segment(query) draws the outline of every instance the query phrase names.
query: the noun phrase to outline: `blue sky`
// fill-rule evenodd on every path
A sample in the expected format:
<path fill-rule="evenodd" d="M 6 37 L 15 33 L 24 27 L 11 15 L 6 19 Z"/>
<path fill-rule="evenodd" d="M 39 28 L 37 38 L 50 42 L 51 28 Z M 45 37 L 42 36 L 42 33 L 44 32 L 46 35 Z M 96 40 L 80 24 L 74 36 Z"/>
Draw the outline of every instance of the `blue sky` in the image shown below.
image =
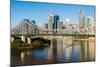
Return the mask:
<path fill-rule="evenodd" d="M 11 0 L 11 24 L 12 28 L 16 26 L 16 25 L 20 23 L 20 21 L 26 18 L 26 19 L 33 20 L 33 19 L 35 20 L 37 25 L 42 25 L 48 22 L 47 19 L 48 21 L 48 14 L 57 15 L 55 14 L 59 15 L 61 20 L 66 21 L 64 20 L 68 18 L 70 19 L 72 23 L 78 23 L 79 14 L 79 10 L 81 9 L 85 12 L 85 16 L 90 16 L 95 17 L 95 6 L 91 6 L 87 5 L 88 6 L 84 5 L 86 6 L 80 5 L 66 4 L 49 3 L 33 2 L 16 1 Z"/>

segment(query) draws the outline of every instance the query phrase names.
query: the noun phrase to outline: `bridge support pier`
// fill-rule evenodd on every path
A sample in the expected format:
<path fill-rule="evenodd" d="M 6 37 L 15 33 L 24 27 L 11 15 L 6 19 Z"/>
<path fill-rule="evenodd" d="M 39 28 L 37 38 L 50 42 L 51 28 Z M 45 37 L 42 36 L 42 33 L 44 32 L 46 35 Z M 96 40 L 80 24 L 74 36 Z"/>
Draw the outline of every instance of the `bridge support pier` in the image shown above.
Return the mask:
<path fill-rule="evenodd" d="M 11 42 L 13 42 L 14 38 L 15 37 L 11 37 Z"/>
<path fill-rule="evenodd" d="M 21 36 L 21 39 L 24 43 L 26 41 L 25 36 Z"/>
<path fill-rule="evenodd" d="M 29 36 L 27 39 L 27 43 L 30 44 L 31 44 L 31 38 Z"/>

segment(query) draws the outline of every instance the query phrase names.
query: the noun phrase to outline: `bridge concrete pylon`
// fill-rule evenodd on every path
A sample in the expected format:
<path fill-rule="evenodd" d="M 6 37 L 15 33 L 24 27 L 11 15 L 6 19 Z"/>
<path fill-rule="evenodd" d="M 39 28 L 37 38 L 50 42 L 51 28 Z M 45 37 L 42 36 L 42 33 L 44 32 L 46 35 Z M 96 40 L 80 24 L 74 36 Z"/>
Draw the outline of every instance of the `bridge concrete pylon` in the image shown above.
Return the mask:
<path fill-rule="evenodd" d="M 15 41 L 14 40 L 14 37 L 11 37 L 11 42 Z"/>
<path fill-rule="evenodd" d="M 31 38 L 29 36 L 27 39 L 27 43 L 30 44 L 31 44 Z"/>
<path fill-rule="evenodd" d="M 26 42 L 26 40 L 25 36 L 21 36 L 21 40 L 24 42 Z"/>

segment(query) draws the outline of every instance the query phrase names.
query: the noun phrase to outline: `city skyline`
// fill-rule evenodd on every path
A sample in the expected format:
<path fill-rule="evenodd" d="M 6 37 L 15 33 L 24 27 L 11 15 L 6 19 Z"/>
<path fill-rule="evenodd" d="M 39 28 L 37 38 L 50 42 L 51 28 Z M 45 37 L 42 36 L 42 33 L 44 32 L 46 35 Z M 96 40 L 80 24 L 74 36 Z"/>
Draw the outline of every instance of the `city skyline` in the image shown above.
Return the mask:
<path fill-rule="evenodd" d="M 87 17 L 88 16 L 90 16 L 94 18 L 95 16 L 95 6 L 90 6 L 84 5 L 86 6 L 80 5 L 65 4 L 60 4 L 48 3 L 32 2 L 33 3 L 29 2 L 22 2 L 16 1 L 16 4 L 13 0 L 11 3 L 11 25 L 13 29 L 17 24 L 19 24 L 21 20 L 27 18 L 25 19 L 35 20 L 37 25 L 39 25 L 39 26 L 44 24 L 47 23 L 48 23 L 48 15 L 50 14 L 55 15 L 57 14 L 60 18 L 60 20 L 64 21 L 64 23 L 67 18 L 71 20 L 71 23 L 75 23 L 75 24 L 77 23 L 78 25 L 79 21 L 79 11 L 82 10 L 84 11 L 84 15 Z"/>

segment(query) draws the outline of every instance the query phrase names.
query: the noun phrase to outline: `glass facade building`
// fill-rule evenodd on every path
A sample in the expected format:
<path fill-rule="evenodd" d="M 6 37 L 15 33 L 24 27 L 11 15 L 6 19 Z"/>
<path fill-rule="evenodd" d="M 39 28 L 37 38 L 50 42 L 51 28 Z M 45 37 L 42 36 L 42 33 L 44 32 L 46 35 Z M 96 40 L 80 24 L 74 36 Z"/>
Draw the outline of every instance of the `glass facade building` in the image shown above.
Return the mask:
<path fill-rule="evenodd" d="M 53 22 L 54 20 L 53 25 L 53 29 L 57 29 L 57 23 L 59 20 L 60 19 L 58 15 L 55 15 L 53 18 Z"/>

